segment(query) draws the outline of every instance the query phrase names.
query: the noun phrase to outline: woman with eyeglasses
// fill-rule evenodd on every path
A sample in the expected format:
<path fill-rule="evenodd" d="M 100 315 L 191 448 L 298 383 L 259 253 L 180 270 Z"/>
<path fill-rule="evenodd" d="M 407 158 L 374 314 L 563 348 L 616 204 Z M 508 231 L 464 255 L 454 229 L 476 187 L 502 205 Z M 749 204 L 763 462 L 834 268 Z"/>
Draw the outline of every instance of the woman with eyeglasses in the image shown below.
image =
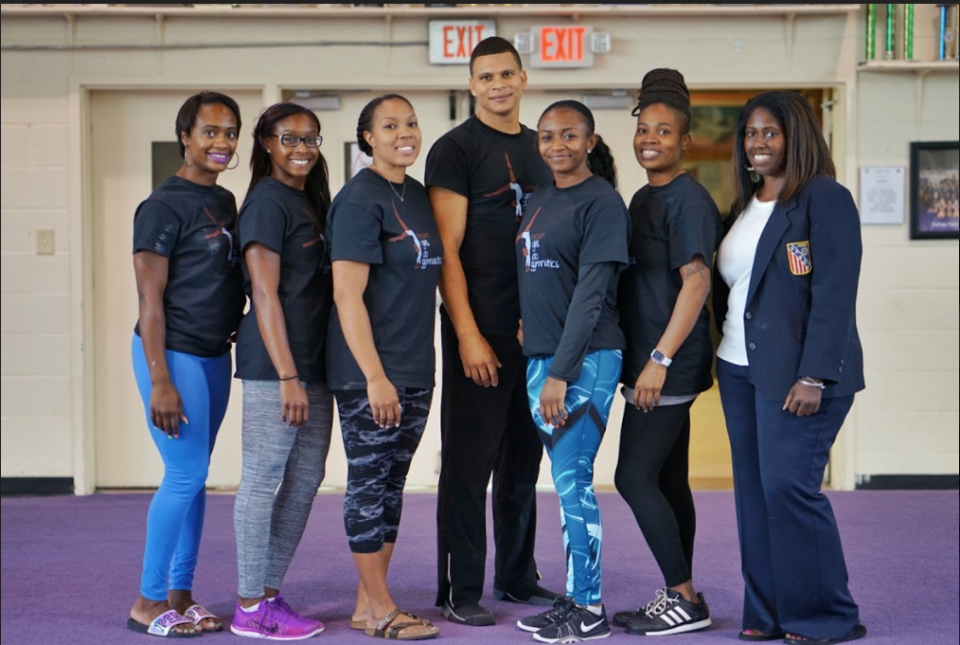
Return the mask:
<path fill-rule="evenodd" d="M 323 478 L 331 434 L 333 398 L 326 388 L 323 351 L 332 297 L 332 286 L 324 226 L 330 196 L 326 163 L 320 151 L 320 123 L 314 113 L 293 103 L 278 103 L 265 110 L 256 125 L 251 160 L 252 179 L 237 222 L 245 288 L 252 305 L 240 324 L 237 342 L 237 376 L 243 382 L 243 468 L 234 509 L 239 579 L 238 600 L 230 631 L 237 635 L 276 640 L 305 639 L 324 630 L 322 622 L 295 613 L 279 594 L 283 579 L 304 531 L 316 492 Z"/>

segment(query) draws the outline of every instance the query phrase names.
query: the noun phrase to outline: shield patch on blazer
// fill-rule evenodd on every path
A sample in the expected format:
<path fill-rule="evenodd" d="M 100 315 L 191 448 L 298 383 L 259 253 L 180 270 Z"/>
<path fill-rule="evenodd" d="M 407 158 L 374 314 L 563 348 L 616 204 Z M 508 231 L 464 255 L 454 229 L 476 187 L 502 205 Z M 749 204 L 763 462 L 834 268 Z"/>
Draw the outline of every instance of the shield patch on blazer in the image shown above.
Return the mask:
<path fill-rule="evenodd" d="M 787 243 L 786 247 L 788 259 L 788 263 L 792 274 L 799 276 L 810 274 L 812 271 L 812 262 L 809 241 L 799 241 L 795 242 Z"/>

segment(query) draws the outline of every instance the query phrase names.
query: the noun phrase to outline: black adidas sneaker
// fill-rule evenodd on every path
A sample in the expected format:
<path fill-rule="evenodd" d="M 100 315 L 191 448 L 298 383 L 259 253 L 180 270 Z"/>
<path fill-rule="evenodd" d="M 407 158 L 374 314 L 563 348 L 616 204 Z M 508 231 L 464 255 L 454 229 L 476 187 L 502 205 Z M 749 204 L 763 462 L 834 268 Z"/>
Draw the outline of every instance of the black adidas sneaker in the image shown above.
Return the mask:
<path fill-rule="evenodd" d="M 553 608 L 539 614 L 522 619 L 517 622 L 517 626 L 521 629 L 528 632 L 536 632 L 540 630 L 563 620 L 570 609 L 575 606 L 571 598 L 564 597 L 555 599 Z"/>
<path fill-rule="evenodd" d="M 687 601 L 678 592 L 668 589 L 658 603 L 647 612 L 646 617 L 630 621 L 627 625 L 627 633 L 636 635 L 661 636 L 684 633 L 704 629 L 712 624 L 708 607 L 702 595 L 698 593 L 699 604 L 694 604 Z"/>
<path fill-rule="evenodd" d="M 630 621 L 645 618 L 648 612 L 659 603 L 661 599 L 666 593 L 666 588 L 656 590 L 654 599 L 642 606 L 637 610 L 632 611 L 627 610 L 614 613 L 613 622 L 614 626 L 625 628 Z"/>
<path fill-rule="evenodd" d="M 604 638 L 611 636 L 611 630 L 606 617 L 605 608 L 601 608 L 601 612 L 598 616 L 586 608 L 578 605 L 573 605 L 561 620 L 545 627 L 534 633 L 533 638 L 539 642 L 550 643 L 573 643 Z"/>

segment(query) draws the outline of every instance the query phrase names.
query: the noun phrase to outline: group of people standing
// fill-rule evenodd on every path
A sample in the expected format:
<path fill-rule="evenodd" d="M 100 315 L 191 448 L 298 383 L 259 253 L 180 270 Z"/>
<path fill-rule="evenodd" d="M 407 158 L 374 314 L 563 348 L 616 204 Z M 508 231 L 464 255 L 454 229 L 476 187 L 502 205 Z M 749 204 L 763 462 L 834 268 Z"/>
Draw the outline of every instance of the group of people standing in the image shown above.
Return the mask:
<path fill-rule="evenodd" d="M 189 98 L 176 117 L 183 167 L 138 207 L 134 221 L 134 260 L 141 313 L 132 344 L 134 368 L 152 437 L 165 463 L 165 476 L 150 506 L 140 594 L 127 620 L 130 630 L 181 638 L 223 629 L 223 622 L 194 600 L 191 591 L 203 520 L 207 468 L 230 391 L 231 344 L 236 343 L 236 375 L 243 383 L 243 469 L 234 511 L 239 577 L 234 634 L 277 640 L 309 639 L 325 626 L 293 610 L 279 592 L 324 474 L 335 401 L 349 464 L 343 521 L 360 580 L 350 627 L 375 637 L 409 640 L 437 637 L 439 627 L 397 606 L 386 583 L 400 522 L 404 481 L 426 424 L 434 387 L 434 318 L 437 287 L 442 297 L 441 468 L 437 508 L 438 605 L 447 621 L 470 626 L 494 625 L 497 619 L 482 603 L 486 554 L 486 488 L 492 477 L 495 554 L 494 595 L 498 600 L 550 607 L 517 623 L 541 643 L 568 643 L 607 637 L 612 623 L 638 635 L 666 635 L 708 628 L 711 612 L 692 578 L 696 512 L 687 479 L 691 405 L 713 382 L 709 295 L 723 336 L 716 367 L 732 450 L 745 596 L 741 639 L 823 643 L 849 641 L 866 633 L 849 590 L 836 521 L 819 487 L 831 445 L 864 380 L 854 312 L 861 251 L 857 207 L 839 183 L 812 109 L 798 94 L 764 92 L 745 106 L 736 128 L 737 203 L 724 224 L 708 192 L 682 169 L 691 139 L 690 95 L 679 71 L 657 68 L 643 77 L 632 147 L 649 180 L 627 207 L 618 193 L 615 163 L 586 105 L 566 99 L 547 107 L 534 130 L 519 123 L 520 101 L 528 80 L 513 45 L 497 36 L 479 42 L 470 59 L 470 86 L 477 112 L 431 146 L 423 185 L 405 173 L 421 152 L 422 138 L 413 105 L 395 93 L 373 99 L 359 115 L 358 144 L 374 160 L 331 199 L 319 121 L 313 112 L 291 103 L 276 104 L 263 112 L 253 132 L 252 179 L 241 209 L 216 179 L 235 159 L 241 119 L 233 99 L 208 91 Z M 629 505 L 664 578 L 664 587 L 608 620 L 601 592 L 602 524 L 593 485 L 593 465 L 619 385 L 626 404 L 615 484 Z M 545 446 L 560 504 L 567 577 L 564 593 L 542 588 L 535 560 L 536 483 Z"/>

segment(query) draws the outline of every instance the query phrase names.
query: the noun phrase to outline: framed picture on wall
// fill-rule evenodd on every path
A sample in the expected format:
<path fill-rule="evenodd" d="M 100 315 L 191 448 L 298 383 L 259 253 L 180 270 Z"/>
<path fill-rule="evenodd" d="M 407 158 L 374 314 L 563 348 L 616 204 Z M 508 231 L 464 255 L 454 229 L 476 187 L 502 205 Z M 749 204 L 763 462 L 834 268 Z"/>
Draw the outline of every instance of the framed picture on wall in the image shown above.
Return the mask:
<path fill-rule="evenodd" d="M 344 142 L 345 175 L 344 182 L 348 181 L 363 169 L 368 167 L 374 162 L 372 158 L 360 150 L 358 142 Z"/>
<path fill-rule="evenodd" d="M 960 172 L 960 141 L 939 141 L 935 142 L 911 142 L 910 149 L 910 239 L 960 239 L 960 214 L 958 210 L 958 176 Z"/>

